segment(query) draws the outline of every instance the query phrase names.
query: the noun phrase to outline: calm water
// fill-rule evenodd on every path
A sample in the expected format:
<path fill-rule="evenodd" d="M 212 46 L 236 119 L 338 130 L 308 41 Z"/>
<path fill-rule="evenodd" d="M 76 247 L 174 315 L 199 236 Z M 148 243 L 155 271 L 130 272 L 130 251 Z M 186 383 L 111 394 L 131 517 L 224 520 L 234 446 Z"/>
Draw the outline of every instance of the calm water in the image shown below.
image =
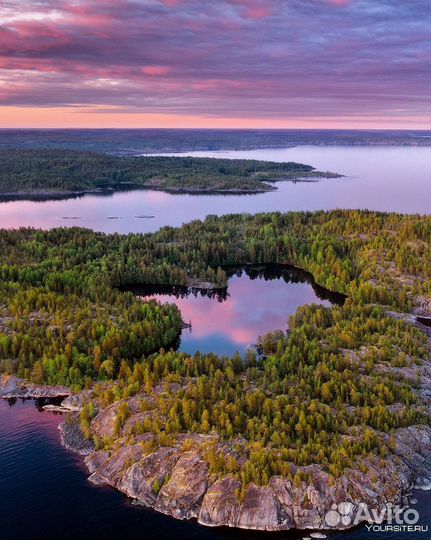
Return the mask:
<path fill-rule="evenodd" d="M 299 146 L 292 148 L 264 149 L 240 151 L 190 152 L 183 155 L 249 158 L 279 161 L 295 161 L 309 164 L 319 169 L 338 172 L 347 176 L 337 179 L 326 179 L 315 182 L 279 182 L 277 192 L 253 195 L 175 195 L 149 190 L 122 192 L 107 196 L 90 195 L 74 199 L 40 202 L 30 201 L 0 202 L 0 227 L 9 228 L 24 226 L 49 228 L 63 226 L 83 226 L 106 232 L 152 232 L 165 225 L 178 226 L 193 219 L 204 219 L 207 214 L 223 214 L 243 212 L 252 213 L 269 211 L 308 210 L 344 208 L 354 208 L 426 214 L 431 213 L 431 147 L 409 147 Z M 149 218 L 137 218 L 142 215 L 155 217 Z"/>
<path fill-rule="evenodd" d="M 316 183 L 279 183 L 277 192 L 245 196 L 207 196 L 173 195 L 152 191 L 123 192 L 106 197 L 87 196 L 70 200 L 38 202 L 25 201 L 0 203 L 0 227 L 28 226 L 50 228 L 60 226 L 83 226 L 106 232 L 150 232 L 164 225 L 178 225 L 196 218 L 202 219 L 208 214 L 343 208 L 362 208 L 413 213 L 431 213 L 430 147 L 404 147 L 296 146 L 298 147 L 258 150 L 187 152 L 187 155 L 217 156 L 296 161 L 345 174 L 345 178 L 320 181 Z M 291 539 L 299 537 L 293 533 L 265 534 L 246 531 L 204 528 L 192 522 L 183 522 L 134 506 L 122 495 L 108 488 L 94 486 L 87 481 L 87 474 L 81 459 L 61 447 L 57 430 L 61 415 L 39 410 L 33 401 L 17 402 L 12 406 L 0 399 L 0 540 L 43 540 L 89 538 L 105 540 L 154 538 L 183 540 L 196 538 L 205 540 L 228 539 Z M 304 275 L 280 274 L 262 275 L 251 271 L 230 277 L 227 298 L 185 294 L 181 291 L 139 291 L 144 294 L 176 302 L 182 310 L 184 320 L 192 322 L 192 329 L 183 331 L 181 349 L 191 352 L 197 350 L 224 353 L 241 352 L 262 333 L 277 328 L 285 328 L 286 319 L 300 305 L 310 302 L 329 303 L 329 298 Z M 430 539 L 430 534 L 412 534 L 370 533 L 362 529 L 332 536 L 340 540 L 385 539 Z M 421 515 L 420 524 L 431 526 L 429 493 L 419 492 L 417 508 Z M 23 144 L 33 136 L 22 132 Z M 137 219 L 138 215 L 151 215 L 155 218 Z M 99 144 L 112 144 L 112 138 Z"/>
<path fill-rule="evenodd" d="M 135 289 L 135 293 L 144 298 L 154 298 L 163 302 L 175 302 L 180 309 L 184 321 L 191 324 L 191 328 L 184 329 L 181 336 L 180 350 L 191 353 L 198 351 L 230 355 L 238 351 L 241 355 L 249 345 L 255 344 L 257 337 L 275 329 L 285 330 L 288 317 L 296 311 L 299 306 L 309 303 L 318 303 L 328 306 L 332 302 L 343 302 L 342 296 L 330 293 L 321 287 L 315 285 L 310 274 L 295 269 L 272 265 L 264 267 L 250 267 L 245 270 L 239 269 L 230 277 L 227 291 L 221 291 L 217 294 L 205 291 L 182 288 L 163 287 L 155 288 L 150 286 L 145 288 Z"/>
<path fill-rule="evenodd" d="M 268 534 L 228 529 L 211 529 L 202 527 L 194 522 L 184 522 L 132 505 L 128 499 L 114 490 L 106 487 L 95 486 L 87 481 L 87 474 L 81 458 L 64 449 L 59 443 L 58 426 L 62 415 L 39 410 L 34 401 L 17 401 L 12 407 L 6 400 L 0 400 L 0 539 L 5 540 L 73 540 L 90 538 L 96 540 L 141 540 L 145 538 L 152 540 L 188 540 L 192 539 L 207 540 L 291 540 L 308 536 L 305 532 L 299 535 L 291 533 L 275 533 Z M 362 540 L 429 539 L 429 534 L 396 535 L 388 533 L 369 533 L 362 528 L 353 532 L 330 535 L 338 540 Z M 427 514 L 429 518 L 421 518 L 419 524 L 431 526 L 429 515 L 429 493 L 419 492 L 415 496 L 418 500 L 416 508 L 423 517 Z"/>

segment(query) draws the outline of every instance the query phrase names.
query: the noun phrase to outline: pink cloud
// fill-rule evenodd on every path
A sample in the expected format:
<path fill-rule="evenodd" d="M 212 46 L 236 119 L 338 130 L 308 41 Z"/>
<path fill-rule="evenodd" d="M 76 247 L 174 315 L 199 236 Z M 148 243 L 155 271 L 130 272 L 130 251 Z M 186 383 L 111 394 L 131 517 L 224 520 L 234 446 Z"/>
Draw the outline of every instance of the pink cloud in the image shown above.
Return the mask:
<path fill-rule="evenodd" d="M 262 19 L 268 17 L 272 14 L 272 11 L 266 6 L 252 6 L 247 9 L 247 15 L 249 18 L 256 19 Z"/>
<path fill-rule="evenodd" d="M 126 4 L 118 0 L 87 2 L 83 0 L 28 0 L 23 8 L 25 17 L 12 19 L 0 28 L 0 80 L 2 84 L 2 104 L 6 106 L 29 107 L 71 106 L 108 107 L 147 114 L 162 114 L 218 118 L 271 119 L 323 116 L 328 117 L 373 116 L 397 118 L 428 115 L 429 89 L 429 34 L 430 14 L 427 0 L 417 0 L 413 3 L 385 0 L 383 9 L 376 9 L 375 1 L 323 0 L 221 0 L 215 3 L 196 0 L 131 1 Z M 55 20 L 48 17 L 31 20 L 31 13 L 50 13 L 54 10 L 60 14 Z"/>
<path fill-rule="evenodd" d="M 351 0 L 326 0 L 330 5 L 342 7 L 340 6 L 346 6 L 350 4 L 351 2 Z"/>
<path fill-rule="evenodd" d="M 174 7 L 179 6 L 182 2 L 182 0 L 161 0 L 162 4 L 163 4 L 170 7 Z"/>
<path fill-rule="evenodd" d="M 232 4 L 237 5 L 244 9 L 245 17 L 248 19 L 253 19 L 257 20 L 266 18 L 272 15 L 274 10 L 274 3 L 270 0 L 230 0 Z"/>
<path fill-rule="evenodd" d="M 160 76 L 168 74 L 170 70 L 168 67 L 164 66 L 146 66 L 142 68 L 142 72 L 146 75 L 155 76 Z"/>

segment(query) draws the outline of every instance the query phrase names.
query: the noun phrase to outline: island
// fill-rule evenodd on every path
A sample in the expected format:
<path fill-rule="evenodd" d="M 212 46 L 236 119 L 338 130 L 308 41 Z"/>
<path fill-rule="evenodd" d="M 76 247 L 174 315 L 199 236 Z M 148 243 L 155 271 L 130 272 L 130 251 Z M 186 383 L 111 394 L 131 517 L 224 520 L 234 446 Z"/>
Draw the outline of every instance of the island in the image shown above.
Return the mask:
<path fill-rule="evenodd" d="M 62 444 L 83 455 L 93 483 L 110 485 L 141 504 L 179 519 L 197 519 L 201 524 L 273 531 L 296 529 L 326 530 L 352 527 L 359 505 L 366 504 L 380 512 L 389 505 L 406 507 L 413 486 L 425 489 L 431 487 L 431 353 L 429 320 L 431 313 L 431 217 L 341 210 L 328 212 L 298 212 L 249 215 L 209 216 L 177 228 L 165 227 L 152 234 L 108 235 L 78 228 L 43 230 L 23 229 L 0 232 L 1 266 L 0 344 L 1 394 L 4 398 L 42 396 L 61 397 L 60 411 L 68 411 L 61 426 Z M 227 267 L 248 264 L 290 264 L 310 272 L 318 285 L 347 296 L 341 306 L 304 305 L 290 318 L 287 332 L 276 329 L 258 340 L 257 350 L 229 357 L 178 352 L 172 346 L 182 326 L 181 314 L 175 305 L 141 301 L 127 288 L 142 284 L 187 286 L 201 282 L 217 290 L 227 286 Z M 327 514 L 342 505 L 344 519 L 335 522 Z"/>
<path fill-rule="evenodd" d="M 228 194 L 261 193 L 278 189 L 272 183 L 279 181 L 314 181 L 320 178 L 332 178 L 342 176 L 337 173 L 317 171 L 312 166 L 289 162 L 280 163 L 254 160 L 236 159 L 152 156 L 130 157 L 80 151 L 53 149 L 48 150 L 38 149 L 0 149 L 0 199 L 10 199 L 31 198 L 36 199 L 63 198 L 91 193 L 107 193 L 120 190 L 145 188 L 176 193 L 223 193 Z"/>

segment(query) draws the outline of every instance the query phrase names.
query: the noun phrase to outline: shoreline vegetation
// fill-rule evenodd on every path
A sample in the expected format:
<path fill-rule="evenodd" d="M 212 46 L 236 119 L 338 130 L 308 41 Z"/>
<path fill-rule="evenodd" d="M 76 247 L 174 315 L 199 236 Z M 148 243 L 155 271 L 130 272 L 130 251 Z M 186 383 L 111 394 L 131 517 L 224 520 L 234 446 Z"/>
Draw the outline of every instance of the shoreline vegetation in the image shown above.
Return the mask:
<path fill-rule="evenodd" d="M 362 501 L 381 511 L 387 504 L 406 506 L 412 487 L 431 487 L 431 354 L 429 336 L 411 323 L 416 315 L 425 319 L 431 315 L 431 217 L 342 210 L 327 212 L 299 212 L 211 217 L 176 228 L 165 227 L 153 234 L 107 235 L 77 228 L 46 231 L 27 229 L 0 231 L 0 368 L 8 380 L 16 376 L 37 385 L 59 385 L 73 392 L 60 405 L 72 411 L 61 427 L 63 444 L 83 454 L 93 482 L 111 485 L 143 505 L 180 519 L 196 518 L 203 525 L 221 525 L 258 530 L 331 529 L 324 519 L 333 504 L 348 503 L 351 518 Z M 227 285 L 229 265 L 280 264 L 294 265 L 311 273 L 317 284 L 348 296 L 342 306 L 303 305 L 290 319 L 288 333 L 276 329 L 257 340 L 263 356 L 248 351 L 243 358 L 183 353 L 167 349 L 181 327 L 181 315 L 174 304 L 142 303 L 123 288 L 141 284 L 187 286 L 201 282 L 219 289 Z"/>
<path fill-rule="evenodd" d="M 124 157 L 68 150 L 11 150 L 0 150 L 0 199 L 42 199 L 74 197 L 89 194 L 105 195 L 117 191 L 135 189 L 147 189 L 164 191 L 172 193 L 221 194 L 256 194 L 277 190 L 271 183 L 282 181 L 315 181 L 320 178 L 337 178 L 342 176 L 336 173 L 316 171 L 312 166 L 290 162 L 280 163 L 253 160 L 238 160 L 214 158 L 168 157 L 160 156 Z"/>

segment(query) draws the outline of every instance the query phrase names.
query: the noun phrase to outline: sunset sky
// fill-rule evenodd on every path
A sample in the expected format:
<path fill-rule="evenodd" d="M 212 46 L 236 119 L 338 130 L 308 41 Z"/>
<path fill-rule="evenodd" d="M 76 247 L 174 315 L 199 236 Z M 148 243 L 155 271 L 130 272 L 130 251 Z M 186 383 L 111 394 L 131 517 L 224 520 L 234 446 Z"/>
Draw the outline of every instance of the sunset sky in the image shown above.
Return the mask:
<path fill-rule="evenodd" d="M 95 1 L 51 0 L 44 1 L 2 0 L 0 4 L 0 127 L 135 127 L 382 128 L 430 128 L 431 10 L 429 0 L 139 0 L 133 1 L 105 0 Z"/>

